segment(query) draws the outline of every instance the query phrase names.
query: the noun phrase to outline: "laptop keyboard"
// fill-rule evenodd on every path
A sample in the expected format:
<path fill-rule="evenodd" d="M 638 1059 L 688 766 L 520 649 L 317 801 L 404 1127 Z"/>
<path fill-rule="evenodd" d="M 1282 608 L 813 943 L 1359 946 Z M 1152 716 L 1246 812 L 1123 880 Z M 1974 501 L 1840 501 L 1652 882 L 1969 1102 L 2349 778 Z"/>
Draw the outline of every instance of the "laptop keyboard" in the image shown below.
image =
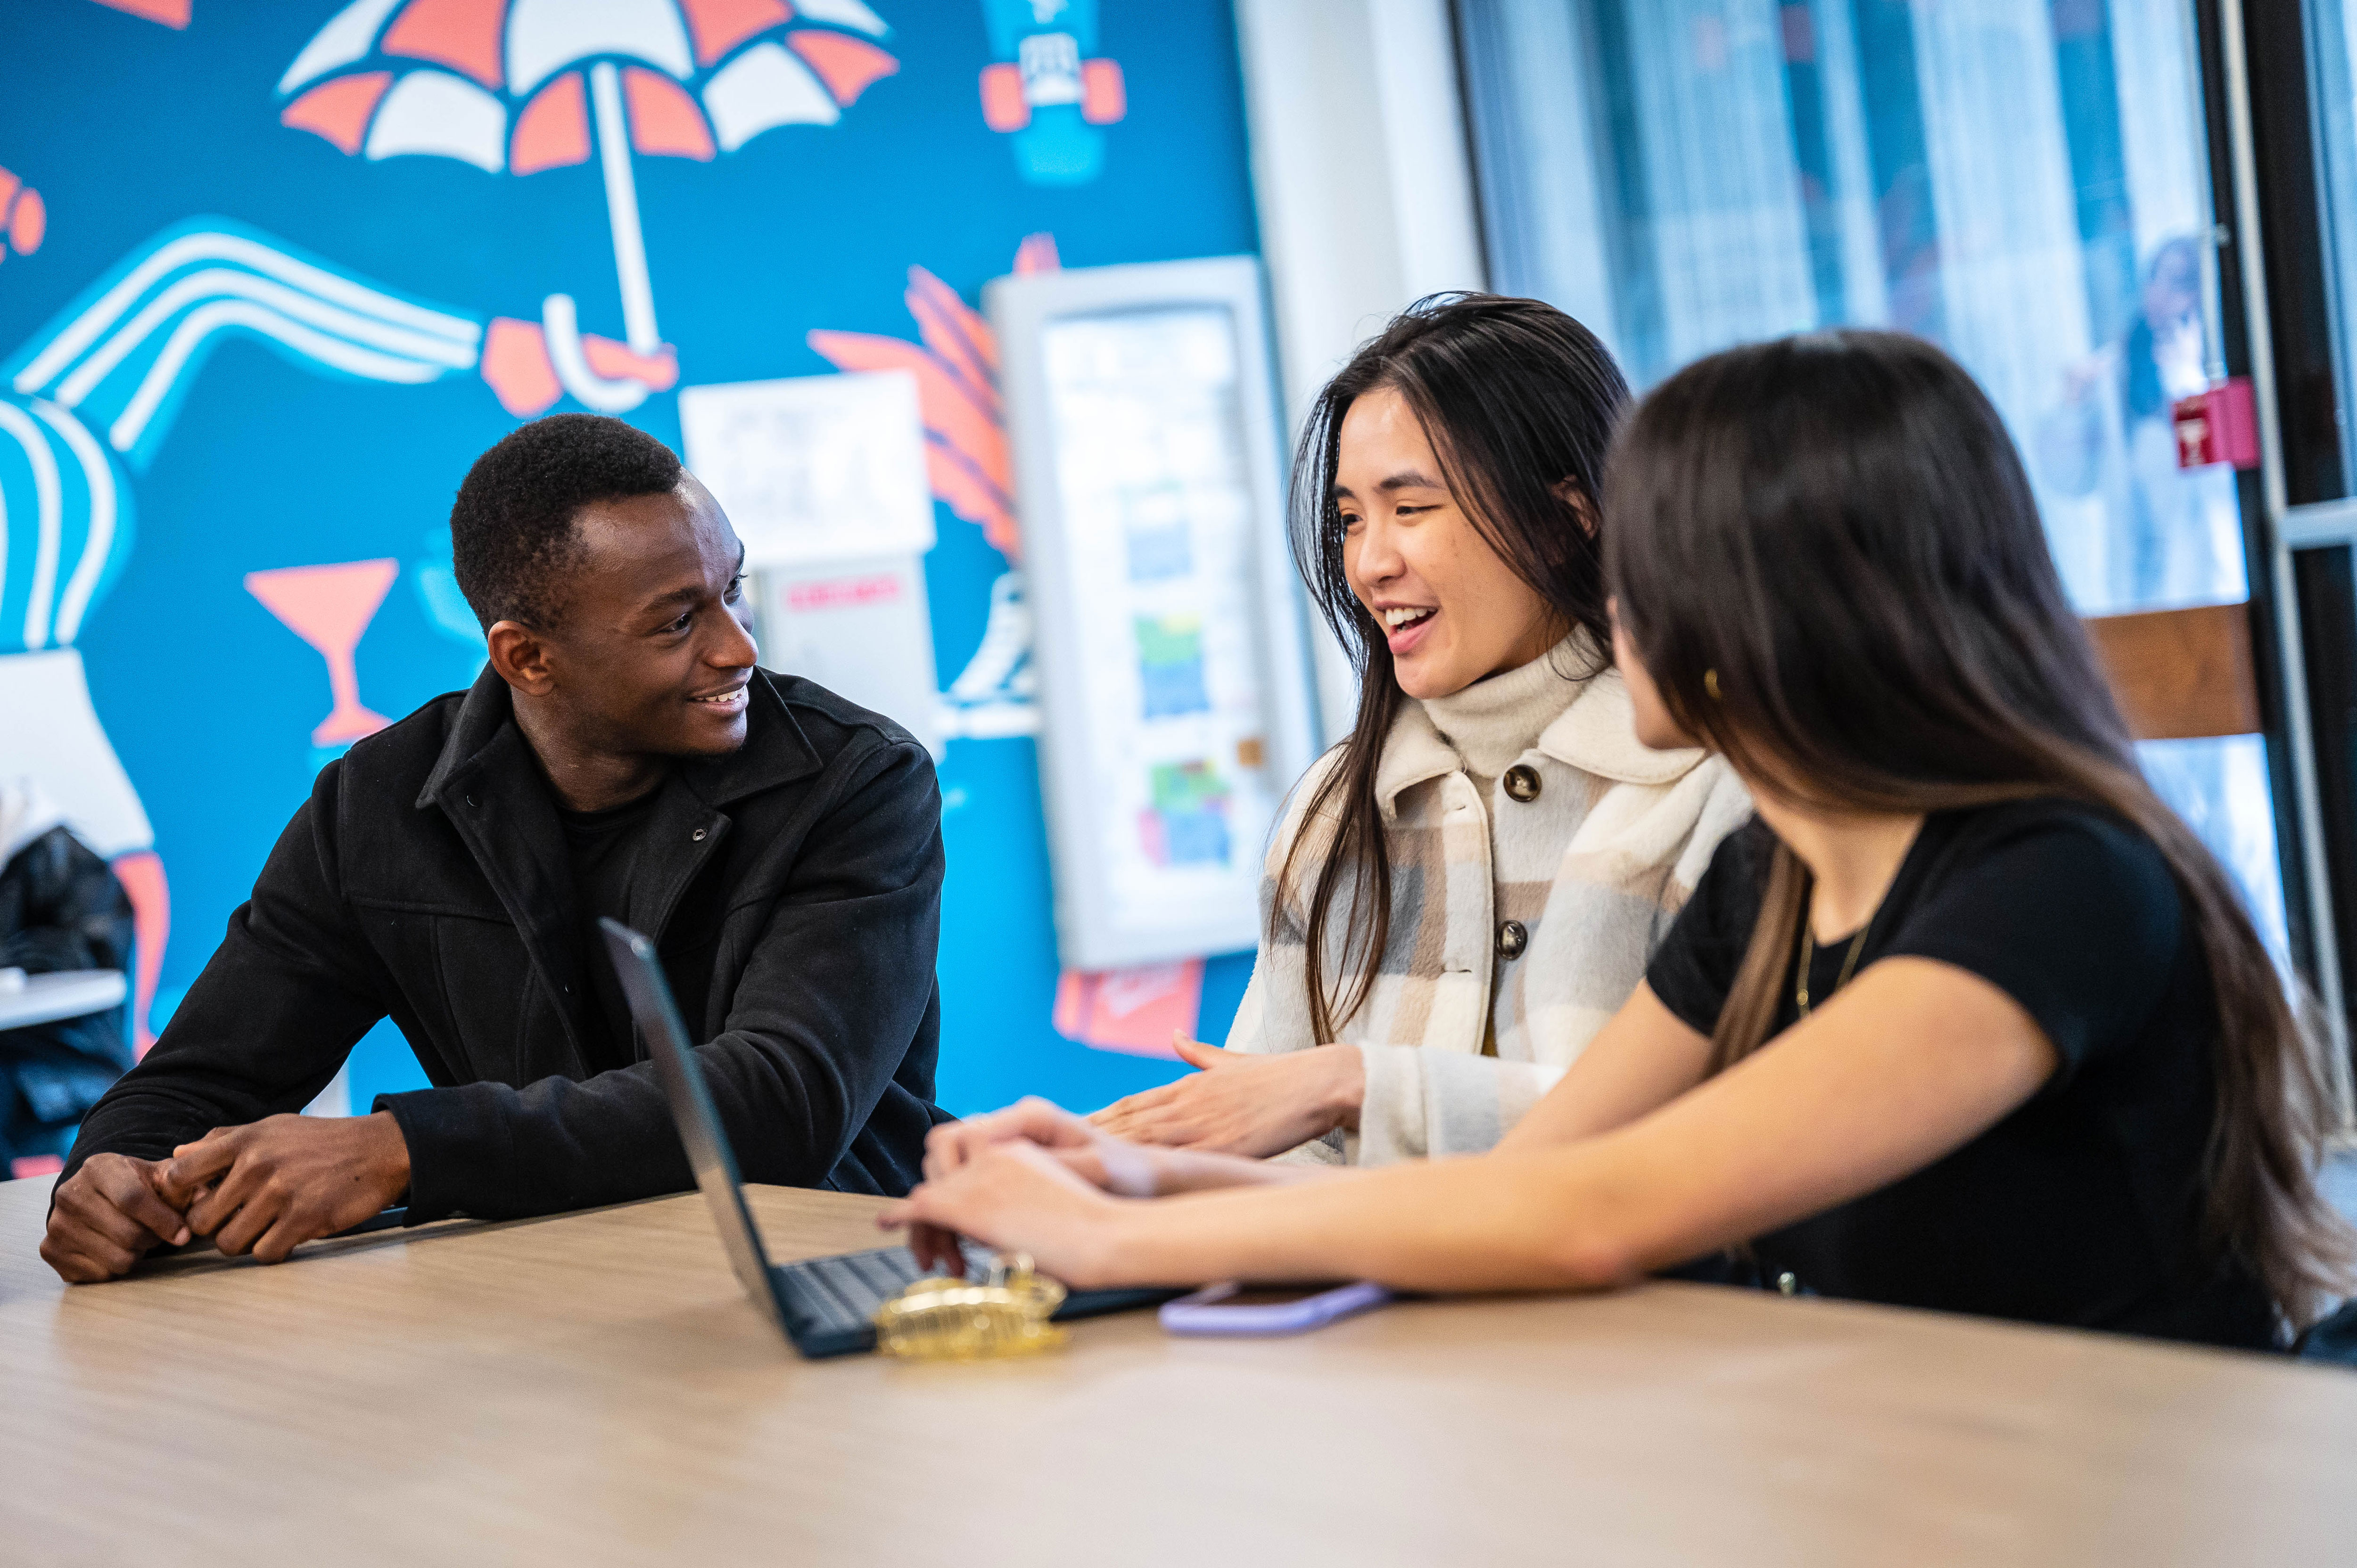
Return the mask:
<path fill-rule="evenodd" d="M 829 1337 L 857 1336 L 872 1328 L 873 1316 L 883 1302 L 923 1274 L 907 1247 L 891 1247 L 780 1265 L 775 1271 L 794 1305 L 810 1318 L 808 1329 Z M 968 1278 L 986 1278 L 993 1261 L 992 1252 L 969 1242 L 964 1245 Z"/>

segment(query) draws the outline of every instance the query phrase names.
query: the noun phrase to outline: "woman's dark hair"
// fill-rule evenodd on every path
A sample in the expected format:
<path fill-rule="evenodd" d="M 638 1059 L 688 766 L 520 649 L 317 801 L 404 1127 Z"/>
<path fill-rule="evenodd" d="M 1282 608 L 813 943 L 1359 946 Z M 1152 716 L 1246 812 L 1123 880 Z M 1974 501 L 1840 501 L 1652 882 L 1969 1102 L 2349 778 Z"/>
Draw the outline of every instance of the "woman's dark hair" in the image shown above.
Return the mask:
<path fill-rule="evenodd" d="M 1318 1038 L 1328 1041 L 1367 998 L 1389 939 L 1391 874 L 1374 784 L 1383 748 L 1403 700 L 1385 635 L 1356 597 L 1344 568 L 1343 529 L 1335 495 L 1340 427 L 1356 399 L 1382 389 L 1395 390 L 1419 419 L 1453 499 L 1483 540 L 1552 609 L 1562 635 L 1585 631 L 1600 671 L 1610 660 L 1601 546 L 1596 536 L 1601 468 L 1630 391 L 1609 350 L 1579 322 L 1539 300 L 1452 293 L 1418 300 L 1356 353 L 1318 396 L 1300 437 L 1292 475 L 1293 554 L 1314 601 L 1355 665 L 1361 696 L 1352 732 L 1312 790 L 1281 868 L 1267 935 L 1273 943 L 1306 865 L 1315 865 L 1306 929 L 1308 1004 Z M 1332 906 L 1343 887 L 1351 888 L 1340 966 L 1357 976 L 1340 995 L 1329 995 L 1325 961 Z M 1332 837 L 1304 856 L 1315 824 L 1331 820 Z"/>
<path fill-rule="evenodd" d="M 2126 819 L 2164 854 L 2205 960 L 2217 1014 L 2212 1062 L 2217 1106 L 2205 1156 L 2201 1240 L 2212 1260 L 2232 1256 L 2255 1271 L 2296 1325 L 2312 1316 L 2342 1276 L 2347 1234 L 2318 1193 L 2313 1169 L 2336 1109 L 2315 1035 L 2304 1026 L 2226 873 L 2141 776 L 2126 725 L 2055 572 L 2028 478 L 1997 413 L 1966 373 L 1933 345 L 1892 332 L 1828 332 L 1740 348 L 1695 363 L 1648 395 L 1614 448 L 1605 489 L 1609 575 L 1624 628 L 1674 720 L 1727 758 L 1755 788 L 1813 809 L 1916 813 L 2042 796 L 2079 800 Z M 1725 1069 L 1764 1043 L 1788 977 L 1809 888 L 1806 869 L 1780 843 L 1755 929 L 1713 1036 L 1713 1071 Z"/>

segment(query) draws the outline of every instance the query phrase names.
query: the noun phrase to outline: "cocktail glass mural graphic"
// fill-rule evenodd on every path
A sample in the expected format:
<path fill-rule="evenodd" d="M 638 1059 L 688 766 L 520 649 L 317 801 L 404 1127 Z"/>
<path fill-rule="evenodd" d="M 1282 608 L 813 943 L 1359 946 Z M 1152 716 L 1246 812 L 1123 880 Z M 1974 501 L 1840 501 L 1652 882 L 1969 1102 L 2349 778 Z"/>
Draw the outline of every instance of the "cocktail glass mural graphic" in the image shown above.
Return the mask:
<path fill-rule="evenodd" d="M 885 21 L 859 0 L 355 0 L 317 33 L 281 78 L 282 124 L 318 134 L 347 154 L 372 160 L 415 155 L 457 158 L 493 174 L 525 175 L 599 161 L 626 334 L 621 343 L 581 333 L 576 300 L 562 291 L 544 297 L 539 322 L 495 319 L 485 349 L 485 373 L 511 413 L 530 417 L 569 393 L 587 409 L 620 413 L 677 381 L 676 358 L 660 332 L 639 211 L 633 157 L 671 156 L 707 162 L 780 125 L 833 125 L 875 81 L 898 71 L 898 59 L 871 40 L 889 33 Z"/>
<path fill-rule="evenodd" d="M 312 744 L 331 756 L 392 722 L 360 701 L 355 657 L 359 641 L 398 574 L 398 563 L 389 558 L 332 564 L 284 568 L 249 573 L 243 579 L 246 589 L 327 661 L 332 701 L 331 712 L 312 730 Z"/>

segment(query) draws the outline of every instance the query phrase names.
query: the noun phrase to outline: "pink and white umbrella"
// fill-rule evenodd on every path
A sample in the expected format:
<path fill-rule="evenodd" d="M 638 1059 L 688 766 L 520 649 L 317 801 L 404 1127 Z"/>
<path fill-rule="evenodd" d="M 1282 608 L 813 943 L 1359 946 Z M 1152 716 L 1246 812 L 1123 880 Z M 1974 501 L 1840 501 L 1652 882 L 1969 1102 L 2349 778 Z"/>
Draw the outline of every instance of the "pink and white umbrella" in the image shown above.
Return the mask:
<path fill-rule="evenodd" d="M 606 374 L 585 355 L 573 299 L 559 293 L 543 302 L 548 355 L 564 387 L 588 406 L 619 413 L 672 379 L 655 314 L 632 170 L 633 155 L 709 160 L 780 125 L 832 125 L 874 81 L 898 71 L 899 60 L 874 41 L 890 29 L 860 0 L 353 0 L 312 38 L 278 83 L 284 124 L 317 134 L 348 154 L 376 160 L 404 156 L 450 156 L 494 173 L 525 174 L 600 161 L 630 356 L 604 355 Z"/>

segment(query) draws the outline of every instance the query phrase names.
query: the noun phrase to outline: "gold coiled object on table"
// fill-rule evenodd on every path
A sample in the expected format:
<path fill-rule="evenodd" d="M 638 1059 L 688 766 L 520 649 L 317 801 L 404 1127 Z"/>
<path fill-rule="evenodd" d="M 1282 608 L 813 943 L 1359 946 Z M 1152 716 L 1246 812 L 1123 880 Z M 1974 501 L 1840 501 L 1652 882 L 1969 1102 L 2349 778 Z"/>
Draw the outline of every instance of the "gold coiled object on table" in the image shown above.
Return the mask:
<path fill-rule="evenodd" d="M 985 1282 L 931 1275 L 913 1282 L 881 1305 L 874 1316 L 879 1350 L 909 1359 L 971 1361 L 1033 1353 L 1062 1345 L 1069 1332 L 1049 1321 L 1067 1294 L 1061 1283 L 1035 1273 L 1028 1254 L 996 1260 Z"/>

